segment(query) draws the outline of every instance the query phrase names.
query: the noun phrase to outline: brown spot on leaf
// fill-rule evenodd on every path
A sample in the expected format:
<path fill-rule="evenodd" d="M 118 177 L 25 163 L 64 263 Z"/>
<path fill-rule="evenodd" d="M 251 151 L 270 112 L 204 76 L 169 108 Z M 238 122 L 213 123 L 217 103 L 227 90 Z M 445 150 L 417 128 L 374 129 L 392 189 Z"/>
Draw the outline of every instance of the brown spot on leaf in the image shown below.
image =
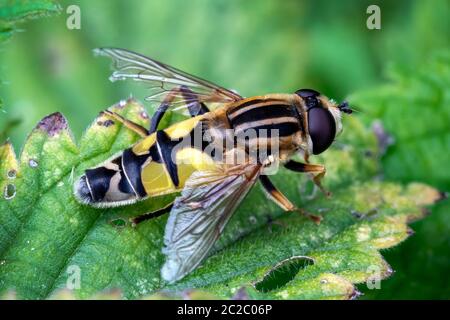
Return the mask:
<path fill-rule="evenodd" d="M 107 120 L 103 122 L 102 125 L 106 127 L 108 127 L 114 125 L 114 121 L 112 120 Z"/>
<path fill-rule="evenodd" d="M 36 127 L 37 129 L 42 130 L 48 133 L 49 136 L 54 136 L 58 134 L 62 131 L 67 129 L 67 121 L 61 113 L 57 112 L 47 116 L 40 121 Z"/>
<path fill-rule="evenodd" d="M 101 121 L 97 121 L 97 125 L 100 126 L 109 127 L 113 125 L 114 125 L 115 122 L 113 120 L 107 119 L 109 120 Z"/>

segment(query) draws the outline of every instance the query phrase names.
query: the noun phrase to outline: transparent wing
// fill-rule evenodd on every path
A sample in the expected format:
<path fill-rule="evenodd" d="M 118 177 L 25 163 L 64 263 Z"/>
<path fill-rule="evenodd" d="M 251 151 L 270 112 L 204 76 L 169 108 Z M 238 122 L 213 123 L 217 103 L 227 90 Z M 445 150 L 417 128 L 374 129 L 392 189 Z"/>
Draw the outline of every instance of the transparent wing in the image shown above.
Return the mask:
<path fill-rule="evenodd" d="M 227 171 L 222 168 L 215 171 L 202 171 L 194 172 L 188 180 L 181 194 L 175 201 L 166 225 L 163 252 L 166 256 L 166 261 L 161 270 L 161 275 L 166 281 L 173 282 L 180 279 L 197 267 L 207 255 L 210 249 L 222 232 L 227 222 L 253 185 L 259 175 L 261 167 L 257 165 L 249 165 Z"/>
<path fill-rule="evenodd" d="M 191 103 L 197 102 L 210 103 L 223 103 L 237 101 L 243 98 L 240 95 L 230 90 L 221 87 L 203 79 L 188 74 L 173 67 L 136 53 L 124 49 L 108 48 L 99 48 L 94 50 L 94 54 L 110 57 L 113 61 L 113 65 L 114 71 L 110 78 L 111 81 L 130 79 L 146 83 L 150 91 L 150 93 L 145 100 L 161 103 L 170 99 L 172 110 L 178 110 L 186 108 Z M 175 90 L 181 86 L 187 87 L 193 94 L 188 94 Z"/>

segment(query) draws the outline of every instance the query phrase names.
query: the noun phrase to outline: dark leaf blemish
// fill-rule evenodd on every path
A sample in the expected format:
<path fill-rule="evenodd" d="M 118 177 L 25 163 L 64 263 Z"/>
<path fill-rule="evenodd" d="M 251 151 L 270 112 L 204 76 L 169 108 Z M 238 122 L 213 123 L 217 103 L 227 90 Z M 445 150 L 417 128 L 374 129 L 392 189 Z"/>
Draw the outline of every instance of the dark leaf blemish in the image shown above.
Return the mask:
<path fill-rule="evenodd" d="M 36 129 L 42 130 L 48 133 L 48 135 L 52 137 L 58 134 L 62 131 L 67 129 L 67 121 L 64 116 L 60 113 L 56 112 L 44 118 L 40 121 L 36 127 Z"/>

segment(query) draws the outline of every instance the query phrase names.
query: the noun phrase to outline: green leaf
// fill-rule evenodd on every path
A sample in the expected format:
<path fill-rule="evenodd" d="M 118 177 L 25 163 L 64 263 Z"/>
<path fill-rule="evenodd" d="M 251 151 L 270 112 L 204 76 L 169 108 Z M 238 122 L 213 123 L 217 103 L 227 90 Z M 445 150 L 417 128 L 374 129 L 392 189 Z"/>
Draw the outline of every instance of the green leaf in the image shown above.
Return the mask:
<path fill-rule="evenodd" d="M 353 95 L 350 100 L 362 110 L 361 117 L 368 125 L 375 120 L 382 124 L 386 133 L 392 136 L 394 144 L 388 147 L 382 159 L 383 172 L 386 179 L 408 183 L 412 181 L 424 181 L 444 191 L 450 191 L 450 173 L 447 169 L 450 158 L 448 148 L 450 141 L 450 108 L 450 54 L 448 50 L 433 52 L 415 68 L 402 68 L 395 64 L 389 71 L 388 76 L 389 80 L 383 85 L 366 90 Z M 450 227 L 450 201 L 446 200 L 431 210 L 431 216 L 425 221 L 417 224 L 418 236 L 401 248 L 391 251 L 388 255 L 394 266 L 406 272 L 385 283 L 387 290 L 373 292 L 369 297 L 377 296 L 384 299 L 393 298 L 412 299 L 425 298 L 446 299 L 450 294 L 450 281 L 442 279 L 441 275 L 447 272 L 450 261 L 448 250 Z"/>
<path fill-rule="evenodd" d="M 10 37 L 15 32 L 15 24 L 30 19 L 46 16 L 60 12 L 61 8 L 55 1 L 47 0 L 0 0 L 0 42 Z"/>
<path fill-rule="evenodd" d="M 384 85 L 352 95 L 351 101 L 362 108 L 364 120 L 368 122 L 377 119 L 381 119 L 385 130 L 394 137 L 395 143 L 389 148 L 383 159 L 384 172 L 389 178 L 407 182 L 413 177 L 422 181 L 429 181 L 443 188 L 449 186 L 450 174 L 449 170 L 443 170 L 442 166 L 450 162 L 450 154 L 442 151 L 447 149 L 450 139 L 450 110 L 449 106 L 450 100 L 449 90 L 450 86 L 450 51 L 436 53 L 432 56 L 418 68 L 413 70 L 401 70 L 393 67 L 388 74 L 391 81 Z"/>
<path fill-rule="evenodd" d="M 100 291 L 119 288 L 125 298 L 155 298 L 189 291 L 195 297 L 213 297 L 228 298 L 238 295 L 254 298 L 287 299 L 346 299 L 356 297 L 358 292 L 354 284 L 364 282 L 373 275 L 375 269 L 381 279 L 391 275 L 390 267 L 377 250 L 391 247 L 406 239 L 412 233 L 406 223 L 424 217 L 423 207 L 441 198 L 439 192 L 423 184 L 399 185 L 374 179 L 378 171 L 376 138 L 354 117 L 345 119 L 345 133 L 330 151 L 317 160 L 327 164 L 326 186 L 335 193 L 331 199 L 312 191 L 311 182 L 305 177 L 282 169 L 273 179 L 290 198 L 310 212 L 319 213 L 324 218 L 319 226 L 302 216 L 292 213 L 285 213 L 268 201 L 258 185 L 254 188 L 231 220 L 210 258 L 199 268 L 182 280 L 169 286 L 160 279 L 160 269 L 165 257 L 161 252 L 166 216 L 142 223 L 136 229 L 130 226 L 127 218 L 162 207 L 171 197 L 154 198 L 132 206 L 112 209 L 97 209 L 78 204 L 72 193 L 74 179 L 86 169 L 95 165 L 137 141 L 137 136 L 117 123 L 112 124 L 100 115 L 86 131 L 78 146 L 74 142 L 64 117 L 58 113 L 45 117 L 29 135 L 18 161 L 9 142 L 0 147 L 0 187 L 4 192 L 0 202 L 0 291 L 14 290 L 19 298 L 39 298 L 58 297 L 70 281 L 74 267 L 80 271 L 80 287 L 74 290 L 75 296 L 81 298 L 91 297 Z M 115 105 L 110 109 L 141 125 L 148 125 L 148 117 L 140 104 L 132 99 Z"/>

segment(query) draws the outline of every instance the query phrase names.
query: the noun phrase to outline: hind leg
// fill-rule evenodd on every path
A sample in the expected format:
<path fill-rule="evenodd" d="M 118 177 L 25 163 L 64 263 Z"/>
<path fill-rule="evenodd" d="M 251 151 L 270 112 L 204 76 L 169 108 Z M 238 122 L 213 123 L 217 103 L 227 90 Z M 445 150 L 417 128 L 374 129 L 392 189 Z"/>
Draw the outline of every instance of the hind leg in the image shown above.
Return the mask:
<path fill-rule="evenodd" d="M 116 113 L 108 110 L 106 110 L 102 112 L 102 113 L 117 121 L 121 123 L 126 127 L 136 133 L 140 136 L 143 137 L 147 137 L 145 136 L 149 135 L 149 131 L 147 129 L 140 125 L 127 119 Z"/>
<path fill-rule="evenodd" d="M 302 215 L 308 218 L 314 222 L 318 224 L 322 219 L 320 216 L 314 215 L 301 208 L 298 208 L 293 204 L 290 201 L 282 192 L 277 189 L 266 175 L 260 175 L 259 179 L 264 189 L 269 197 L 273 201 L 280 207 L 285 211 L 290 212 L 297 212 Z"/>
<path fill-rule="evenodd" d="M 172 209 L 173 203 L 173 202 L 162 208 L 155 211 L 143 214 L 130 219 L 132 226 L 135 226 L 144 221 L 152 219 L 160 216 L 167 213 Z"/>
<path fill-rule="evenodd" d="M 167 95 L 152 117 L 149 130 L 138 124 L 126 119 L 118 114 L 107 110 L 103 111 L 103 113 L 117 121 L 121 122 L 122 124 L 142 137 L 145 137 L 157 131 L 157 129 L 164 115 L 171 105 L 173 101 L 180 92 L 185 101 L 190 114 L 193 117 L 209 112 L 209 109 L 202 103 L 198 101 L 197 95 L 185 86 L 181 86 L 178 88 L 172 89 Z"/>

